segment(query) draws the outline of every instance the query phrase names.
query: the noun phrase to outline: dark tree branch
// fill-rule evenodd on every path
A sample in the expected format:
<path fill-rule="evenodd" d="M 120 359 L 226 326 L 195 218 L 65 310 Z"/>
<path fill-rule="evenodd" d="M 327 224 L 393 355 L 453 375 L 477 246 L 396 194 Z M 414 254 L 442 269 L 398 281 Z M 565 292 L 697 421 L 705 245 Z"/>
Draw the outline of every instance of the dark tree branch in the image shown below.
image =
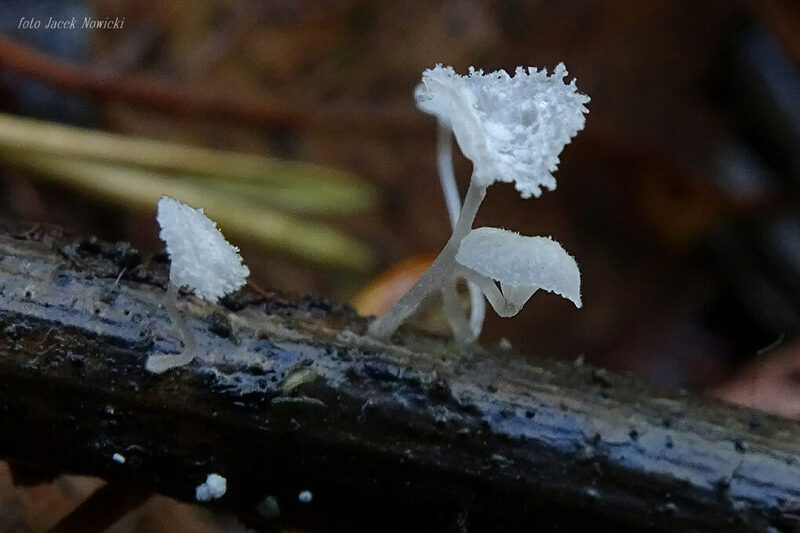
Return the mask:
<path fill-rule="evenodd" d="M 198 359 L 187 367 L 161 375 L 147 374 L 143 363 L 149 352 L 178 349 L 178 340 L 161 307 L 167 265 L 135 266 L 137 256 L 128 248 L 89 241 L 71 244 L 44 232 L 0 237 L 0 456 L 62 471 L 101 476 L 108 480 L 193 501 L 195 487 L 214 471 L 227 478 L 228 492 L 209 506 L 235 514 L 253 526 L 269 524 L 256 508 L 274 516 L 276 502 L 282 523 L 326 529 L 413 530 L 706 531 L 795 531 L 800 521 L 800 429 L 792 422 L 707 399 L 660 390 L 583 365 L 528 360 L 515 353 L 456 346 L 448 340 L 402 331 L 388 344 L 365 337 L 365 321 L 346 309 L 310 297 L 294 303 L 280 296 L 244 293 L 217 306 L 184 296 L 180 308 L 197 339 Z M 297 496 L 308 489 L 314 499 L 302 503 Z M 116 452 L 125 457 L 124 464 L 111 459 Z"/>

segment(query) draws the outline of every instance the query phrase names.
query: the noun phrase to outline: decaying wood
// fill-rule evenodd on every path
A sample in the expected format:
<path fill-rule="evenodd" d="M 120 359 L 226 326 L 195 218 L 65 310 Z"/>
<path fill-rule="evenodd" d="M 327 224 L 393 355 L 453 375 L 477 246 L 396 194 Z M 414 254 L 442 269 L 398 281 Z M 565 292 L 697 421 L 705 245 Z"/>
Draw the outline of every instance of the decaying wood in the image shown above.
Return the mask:
<path fill-rule="evenodd" d="M 161 306 L 168 264 L 155 261 L 140 265 L 138 254 L 128 246 L 65 239 L 34 228 L 30 233 L 0 236 L 0 457 L 61 472 L 98 475 L 113 482 L 193 501 L 195 488 L 213 471 L 227 478 L 227 493 L 208 506 L 235 514 L 251 526 L 308 525 L 323 530 L 551 531 L 796 531 L 800 520 L 800 430 L 795 423 L 702 398 L 650 388 L 632 379 L 611 375 L 586 365 L 535 361 L 509 351 L 459 347 L 446 339 L 405 331 L 386 344 L 365 336 L 366 322 L 348 309 L 310 297 L 295 302 L 280 295 L 245 292 L 214 306 L 183 295 L 180 309 L 197 339 L 198 359 L 189 366 L 159 376 L 146 373 L 143 364 L 148 353 L 180 349 L 180 341 Z M 310 503 L 297 498 L 302 491 L 311 491 Z M 124 464 L 111 459 L 116 452 L 125 458 Z"/>

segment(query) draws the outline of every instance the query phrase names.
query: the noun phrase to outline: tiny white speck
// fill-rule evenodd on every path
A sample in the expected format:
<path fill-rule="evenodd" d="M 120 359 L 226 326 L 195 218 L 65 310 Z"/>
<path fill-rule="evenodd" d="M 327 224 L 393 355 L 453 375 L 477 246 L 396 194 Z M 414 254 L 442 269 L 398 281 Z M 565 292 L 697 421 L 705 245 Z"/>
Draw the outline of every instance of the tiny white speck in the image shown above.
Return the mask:
<path fill-rule="evenodd" d="M 214 473 L 208 475 L 206 481 L 196 487 L 195 495 L 197 501 L 208 501 L 220 498 L 225 494 L 227 486 L 226 478 Z"/>
<path fill-rule="evenodd" d="M 118 453 L 114 453 L 112 456 L 112 460 L 120 464 L 124 464 L 126 462 L 126 458 L 122 455 Z"/>
<path fill-rule="evenodd" d="M 305 490 L 301 492 L 300 492 L 298 496 L 298 500 L 303 503 L 309 503 L 313 500 L 313 495 L 311 491 Z"/>

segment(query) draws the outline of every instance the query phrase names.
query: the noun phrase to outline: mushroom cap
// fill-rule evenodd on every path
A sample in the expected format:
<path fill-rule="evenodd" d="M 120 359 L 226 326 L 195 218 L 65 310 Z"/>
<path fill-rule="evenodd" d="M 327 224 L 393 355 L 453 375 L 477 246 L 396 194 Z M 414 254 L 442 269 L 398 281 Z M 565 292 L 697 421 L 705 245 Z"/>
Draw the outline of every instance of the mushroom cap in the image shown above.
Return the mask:
<path fill-rule="evenodd" d="M 559 63 L 550 77 L 544 69 L 518 67 L 512 77 L 504 69 L 487 74 L 470 67 L 468 76 L 460 76 L 450 67 L 436 66 L 423 72 L 421 84 L 415 89 L 415 97 L 418 107 L 424 112 L 435 115 L 441 122 L 451 128 L 464 155 L 474 162 L 473 180 L 485 187 L 497 181 L 513 182 L 523 198 L 540 196 L 542 186 L 552 191 L 557 185 L 552 173 L 557 169 L 560 151 L 584 127 L 589 97 L 577 92 L 574 78 L 569 84 L 562 82 L 568 73 L 563 63 Z"/>
<path fill-rule="evenodd" d="M 529 237 L 498 228 L 484 227 L 472 230 L 462 241 L 456 256 L 456 261 L 467 268 L 499 282 L 504 297 L 519 309 L 538 288 L 552 292 L 570 300 L 578 307 L 582 305 L 580 295 L 580 272 L 574 259 L 563 249 L 559 243 L 548 237 Z"/>
<path fill-rule="evenodd" d="M 163 196 L 158 203 L 157 221 L 161 227 L 159 236 L 165 241 L 171 260 L 170 282 L 178 287 L 187 286 L 194 291 L 197 296 L 213 302 L 242 286 L 249 274 L 249 268 L 243 264 L 237 248 L 228 243 L 214 222 L 205 215 L 202 209 L 195 209 L 169 197 Z"/>

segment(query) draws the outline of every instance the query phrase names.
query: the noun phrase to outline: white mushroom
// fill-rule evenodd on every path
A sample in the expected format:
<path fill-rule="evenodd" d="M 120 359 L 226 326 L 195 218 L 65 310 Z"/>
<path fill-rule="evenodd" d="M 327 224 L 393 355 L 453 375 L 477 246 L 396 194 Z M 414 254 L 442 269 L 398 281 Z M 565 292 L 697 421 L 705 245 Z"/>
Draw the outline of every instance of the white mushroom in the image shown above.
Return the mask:
<path fill-rule="evenodd" d="M 249 274 L 249 268 L 243 264 L 237 248 L 228 243 L 213 221 L 208 218 L 201 209 L 195 209 L 169 197 L 163 196 L 158 203 L 157 221 L 161 227 L 160 236 L 165 242 L 171 260 L 166 309 L 174 326 L 178 328 L 184 343 L 184 350 L 178 354 L 156 354 L 149 357 L 146 363 L 146 369 L 157 374 L 172 368 L 188 364 L 194 358 L 195 348 L 193 337 L 177 309 L 177 296 L 179 287 L 188 287 L 199 297 L 213 302 L 244 285 Z"/>
<path fill-rule="evenodd" d="M 504 317 L 516 315 L 532 295 L 540 288 L 570 299 L 578 308 L 582 305 L 580 295 L 580 272 L 574 259 L 555 241 L 547 237 L 531 237 L 496 228 L 482 227 L 471 231 L 463 240 L 455 259 L 463 267 L 460 273 L 481 288 L 492 306 L 499 315 Z M 499 291 L 494 281 L 501 283 Z"/>
<path fill-rule="evenodd" d="M 574 80 L 567 84 L 562 81 L 568 75 L 564 63 L 559 63 L 549 77 L 546 70 L 518 67 L 512 77 L 504 69 L 486 74 L 471 67 L 467 76 L 460 76 L 450 67 L 439 65 L 425 71 L 415 93 L 418 107 L 427 113 L 435 115 L 441 123 L 451 128 L 464 155 L 474 162 L 472 181 L 482 186 L 488 186 L 496 181 L 513 182 L 523 198 L 540 196 L 542 186 L 552 191 L 557 185 L 552 173 L 557 169 L 560 152 L 584 126 L 589 97 L 578 92 Z"/>
<path fill-rule="evenodd" d="M 450 67 L 436 66 L 425 71 L 414 95 L 419 109 L 436 116 L 443 131 L 439 137 L 439 171 L 451 215 L 457 210 L 458 198 L 448 166 L 449 161 L 448 129 L 452 130 L 463 154 L 473 162 L 472 178 L 450 238 L 432 265 L 393 308 L 370 324 L 369 332 L 376 337 L 388 337 L 408 317 L 432 291 L 441 290 L 444 297 L 446 313 L 455 335 L 462 341 L 471 341 L 480 330 L 483 313 L 474 310 L 469 325 L 460 315 L 452 277 L 460 275 L 455 258 L 463 240 L 469 233 L 488 186 L 497 181 L 513 183 L 523 198 L 540 196 L 542 188 L 555 190 L 556 182 L 552 174 L 557 168 L 561 151 L 584 125 L 589 97 L 578 92 L 574 81 L 564 83 L 567 72 L 563 64 L 559 64 L 550 76 L 543 70 L 517 68 L 513 76 L 502 70 L 486 74 L 471 67 L 468 76 L 460 76 Z M 522 300 L 525 293 L 509 286 L 514 301 Z"/>
<path fill-rule="evenodd" d="M 170 282 L 177 287 L 187 287 L 193 290 L 198 297 L 213 302 L 244 285 L 249 274 L 249 268 L 243 264 L 237 248 L 230 244 L 224 237 L 214 222 L 205 215 L 202 208 L 196 209 L 164 195 L 158 202 L 157 220 L 161 228 L 160 237 L 165 241 L 171 261 L 170 274 Z"/>

